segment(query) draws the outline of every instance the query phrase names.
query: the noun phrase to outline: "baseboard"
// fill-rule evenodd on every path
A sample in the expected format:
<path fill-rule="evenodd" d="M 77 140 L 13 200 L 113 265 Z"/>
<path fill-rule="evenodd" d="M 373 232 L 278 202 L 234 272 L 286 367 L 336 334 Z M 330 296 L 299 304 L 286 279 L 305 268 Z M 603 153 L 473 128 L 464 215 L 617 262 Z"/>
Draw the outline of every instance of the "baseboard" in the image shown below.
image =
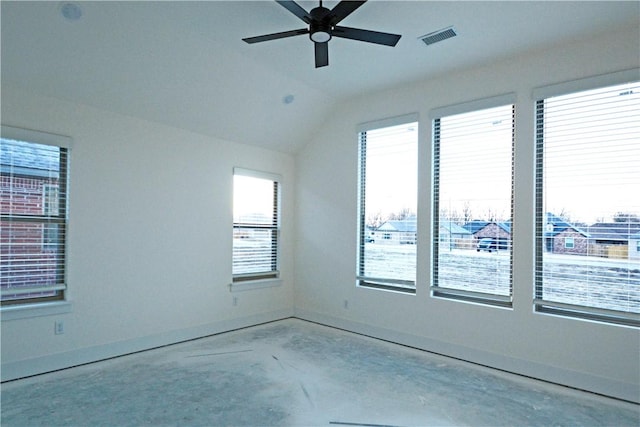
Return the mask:
<path fill-rule="evenodd" d="M 190 328 L 166 332 L 154 335 L 85 348 L 14 362 L 2 363 L 1 382 L 8 381 L 63 369 L 164 346 L 287 318 L 293 317 L 416 348 L 499 370 L 573 388 L 587 391 L 635 403 L 640 403 L 640 392 L 638 384 L 617 381 L 581 372 L 545 365 L 539 363 L 444 342 L 328 315 L 312 311 L 287 309 L 221 321 Z"/>
<path fill-rule="evenodd" d="M 582 372 L 546 365 L 528 360 L 520 359 L 418 336 L 354 321 L 307 310 L 296 309 L 294 317 L 341 329 L 438 354 L 511 373 L 551 383 L 598 394 L 635 403 L 640 403 L 640 388 L 638 384 L 618 381 Z"/>
<path fill-rule="evenodd" d="M 293 310 L 285 309 L 245 317 L 230 319 L 189 328 L 164 332 L 159 334 L 105 344 L 13 362 L 2 363 L 1 376 L 2 382 L 23 378 L 68 368 L 146 350 L 191 340 L 260 324 L 288 318 L 293 316 Z"/>

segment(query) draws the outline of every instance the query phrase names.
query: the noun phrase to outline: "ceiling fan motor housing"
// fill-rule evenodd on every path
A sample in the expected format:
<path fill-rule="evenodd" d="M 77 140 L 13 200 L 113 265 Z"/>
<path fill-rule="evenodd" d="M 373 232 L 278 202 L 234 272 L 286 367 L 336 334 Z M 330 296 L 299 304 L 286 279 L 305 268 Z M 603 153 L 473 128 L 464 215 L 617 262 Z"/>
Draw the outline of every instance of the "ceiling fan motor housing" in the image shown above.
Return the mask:
<path fill-rule="evenodd" d="M 332 36 L 331 32 L 333 28 L 329 20 L 330 10 L 321 6 L 313 9 L 309 12 L 312 18 L 309 29 L 309 36 L 311 40 L 317 43 L 324 43 L 329 41 Z"/>

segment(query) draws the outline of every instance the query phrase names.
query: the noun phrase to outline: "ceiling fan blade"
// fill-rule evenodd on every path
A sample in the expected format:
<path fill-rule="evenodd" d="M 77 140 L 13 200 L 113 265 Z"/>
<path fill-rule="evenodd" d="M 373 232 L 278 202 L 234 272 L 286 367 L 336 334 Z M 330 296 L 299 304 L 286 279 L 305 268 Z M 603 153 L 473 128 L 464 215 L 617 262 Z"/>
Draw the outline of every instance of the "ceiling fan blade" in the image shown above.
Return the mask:
<path fill-rule="evenodd" d="M 307 11 L 300 6 L 294 1 L 281 1 L 277 0 L 275 1 L 284 7 L 299 18 L 308 24 L 312 23 L 311 22 L 311 18 Z"/>
<path fill-rule="evenodd" d="M 282 32 L 265 35 L 246 38 L 242 39 L 244 41 L 250 44 L 267 41 L 279 39 L 289 37 L 306 34 L 310 33 L 308 29 L 304 28 L 305 29 L 300 29 Z"/>
<path fill-rule="evenodd" d="M 390 46 L 395 46 L 401 37 L 401 35 L 392 34 L 347 27 L 336 26 L 332 32 L 332 36 L 367 42 Z"/>
<path fill-rule="evenodd" d="M 315 47 L 315 67 L 317 68 L 327 66 L 329 62 L 328 59 L 328 42 L 322 43 L 314 43 Z"/>
<path fill-rule="evenodd" d="M 342 1 L 333 8 L 330 13 L 330 17 L 332 25 L 335 25 L 341 21 L 353 12 L 359 7 L 366 3 L 366 0 L 364 1 Z"/>

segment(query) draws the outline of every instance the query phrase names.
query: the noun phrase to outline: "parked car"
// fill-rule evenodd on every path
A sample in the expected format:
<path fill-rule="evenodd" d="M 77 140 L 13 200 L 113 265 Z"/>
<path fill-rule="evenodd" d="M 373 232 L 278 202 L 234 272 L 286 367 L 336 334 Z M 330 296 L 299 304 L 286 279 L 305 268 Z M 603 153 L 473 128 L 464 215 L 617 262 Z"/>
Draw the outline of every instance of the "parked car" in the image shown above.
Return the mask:
<path fill-rule="evenodd" d="M 479 252 L 482 250 L 489 251 L 487 252 L 497 251 L 500 249 L 508 249 L 508 241 L 504 239 L 494 238 L 481 238 L 478 242 L 476 250 Z"/>

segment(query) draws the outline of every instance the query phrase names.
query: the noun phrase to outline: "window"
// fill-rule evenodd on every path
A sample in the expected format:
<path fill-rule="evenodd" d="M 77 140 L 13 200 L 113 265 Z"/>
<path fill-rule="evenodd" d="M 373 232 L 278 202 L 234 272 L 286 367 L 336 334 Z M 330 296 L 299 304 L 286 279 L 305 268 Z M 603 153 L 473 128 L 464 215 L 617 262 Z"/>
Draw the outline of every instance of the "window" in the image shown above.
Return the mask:
<path fill-rule="evenodd" d="M 535 305 L 537 311 L 631 325 L 640 325 L 640 260 L 633 253 L 632 241 L 640 230 L 640 94 L 637 71 L 633 73 L 621 73 L 575 82 L 567 87 L 562 85 L 538 89 L 535 93 L 537 102 L 536 187 L 536 272 Z"/>
<path fill-rule="evenodd" d="M 416 267 L 417 197 L 418 124 L 416 114 L 392 119 L 362 126 L 359 133 L 359 179 L 358 220 L 359 234 L 357 276 L 357 282 L 360 286 L 415 294 Z"/>
<path fill-rule="evenodd" d="M 65 299 L 66 285 L 65 269 L 66 257 L 68 151 L 70 140 L 64 137 L 2 126 L 0 144 L 0 164 L 1 186 L 0 190 L 1 214 L 0 275 L 1 301 L 3 306 Z"/>
<path fill-rule="evenodd" d="M 432 291 L 434 296 L 438 296 L 505 306 L 510 306 L 512 293 L 512 262 L 511 239 L 513 196 L 514 96 L 506 95 L 500 97 L 434 110 L 433 114 L 434 171 L 433 276 Z"/>
<path fill-rule="evenodd" d="M 243 169 L 234 168 L 233 195 L 233 245 L 232 266 L 233 282 L 243 282 L 264 279 L 275 279 L 279 277 L 280 206 L 280 178 L 276 175 Z"/>

